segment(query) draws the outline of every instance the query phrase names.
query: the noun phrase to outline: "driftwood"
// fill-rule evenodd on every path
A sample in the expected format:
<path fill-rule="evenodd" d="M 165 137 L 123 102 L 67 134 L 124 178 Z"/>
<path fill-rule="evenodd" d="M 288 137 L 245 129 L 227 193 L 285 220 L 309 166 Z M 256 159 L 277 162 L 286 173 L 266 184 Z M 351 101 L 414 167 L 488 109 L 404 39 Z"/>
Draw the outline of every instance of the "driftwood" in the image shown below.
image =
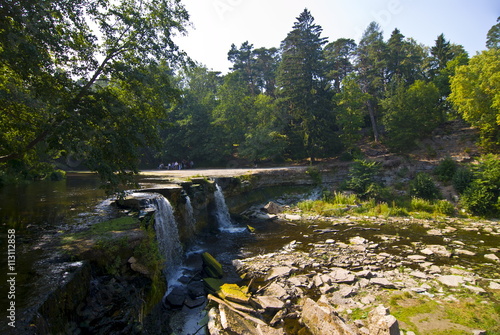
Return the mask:
<path fill-rule="evenodd" d="M 264 326 L 268 325 L 263 321 L 240 310 L 235 307 L 236 304 L 231 303 L 218 298 L 210 294 L 209 293 L 208 298 L 209 299 L 216 302 L 217 303 L 225 306 L 234 312 L 246 319 L 256 324 Z M 249 308 L 248 311 L 253 311 L 253 310 Z M 243 307 L 245 306 L 240 306 Z"/>

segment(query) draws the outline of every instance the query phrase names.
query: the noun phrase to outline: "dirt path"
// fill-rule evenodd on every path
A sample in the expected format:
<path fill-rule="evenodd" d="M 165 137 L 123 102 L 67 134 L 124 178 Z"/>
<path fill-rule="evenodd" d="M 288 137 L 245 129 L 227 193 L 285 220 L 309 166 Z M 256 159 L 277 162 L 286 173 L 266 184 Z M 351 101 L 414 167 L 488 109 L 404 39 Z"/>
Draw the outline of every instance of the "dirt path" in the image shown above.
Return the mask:
<path fill-rule="evenodd" d="M 244 175 L 278 171 L 305 170 L 308 168 L 304 166 L 292 166 L 290 167 L 257 168 L 234 168 L 212 169 L 197 169 L 175 170 L 149 170 L 141 171 L 140 175 L 170 178 L 187 178 L 196 176 L 211 177 L 232 177 Z"/>

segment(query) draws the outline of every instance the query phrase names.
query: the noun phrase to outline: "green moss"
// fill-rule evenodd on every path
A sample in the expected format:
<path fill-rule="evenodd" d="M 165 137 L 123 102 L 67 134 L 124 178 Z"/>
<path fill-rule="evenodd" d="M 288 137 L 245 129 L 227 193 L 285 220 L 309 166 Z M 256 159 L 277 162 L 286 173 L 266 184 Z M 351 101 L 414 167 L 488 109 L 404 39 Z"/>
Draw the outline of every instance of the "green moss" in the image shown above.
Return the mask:
<path fill-rule="evenodd" d="M 236 284 L 230 284 L 226 283 L 222 285 L 217 293 L 221 298 L 233 301 L 239 303 L 249 303 L 250 296 L 248 293 L 248 287 L 244 286 L 241 287 Z"/>

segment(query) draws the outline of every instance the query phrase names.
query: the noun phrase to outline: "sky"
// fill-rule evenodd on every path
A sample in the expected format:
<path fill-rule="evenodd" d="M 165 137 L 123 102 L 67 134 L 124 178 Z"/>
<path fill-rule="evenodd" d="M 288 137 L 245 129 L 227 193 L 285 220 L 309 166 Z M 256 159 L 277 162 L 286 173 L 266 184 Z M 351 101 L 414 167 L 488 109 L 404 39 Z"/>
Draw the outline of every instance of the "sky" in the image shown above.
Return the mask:
<path fill-rule="evenodd" d="M 307 0 L 182 0 L 190 15 L 191 26 L 186 36 L 176 36 L 176 42 L 192 59 L 212 70 L 227 73 L 232 65 L 227 59 L 227 54 L 233 43 L 238 47 L 245 41 L 253 44 L 254 48 L 267 47 L 279 47 L 281 42 L 291 30 L 296 19 L 306 7 L 315 19 L 315 23 L 323 28 L 322 37 L 327 37 L 330 43 L 339 38 L 351 38 L 358 42 L 369 23 L 375 21 L 381 26 L 386 41 L 394 29 L 398 28 L 405 37 L 412 38 L 418 42 L 427 46 L 433 46 L 438 35 L 443 33 L 446 39 L 456 44 L 462 44 L 471 57 L 485 48 L 486 36 L 489 29 L 493 26 L 500 15 L 500 0 Z"/>

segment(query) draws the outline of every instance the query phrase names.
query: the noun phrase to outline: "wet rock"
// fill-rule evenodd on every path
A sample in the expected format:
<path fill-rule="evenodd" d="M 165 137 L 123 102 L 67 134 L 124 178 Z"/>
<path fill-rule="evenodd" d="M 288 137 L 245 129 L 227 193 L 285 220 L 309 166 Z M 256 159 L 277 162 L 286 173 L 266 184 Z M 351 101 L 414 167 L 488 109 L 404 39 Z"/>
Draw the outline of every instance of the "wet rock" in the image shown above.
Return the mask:
<path fill-rule="evenodd" d="M 202 257 L 204 265 L 204 269 L 210 277 L 217 278 L 221 278 L 224 274 L 222 267 L 222 266 L 212 255 L 207 252 L 202 253 Z"/>
<path fill-rule="evenodd" d="M 368 316 L 368 327 L 370 334 L 377 335 L 399 335 L 400 333 L 399 326 L 398 322 L 394 316 L 389 314 L 389 310 L 382 305 L 380 305 L 370 312 Z"/>
<path fill-rule="evenodd" d="M 200 306 L 204 304 L 207 300 L 205 296 L 202 296 L 195 298 L 194 299 L 188 296 L 185 300 L 184 303 L 187 307 L 192 309 Z"/>
<path fill-rule="evenodd" d="M 331 307 L 327 306 L 321 306 L 310 298 L 306 298 L 303 305 L 301 319 L 313 335 L 335 334 L 344 335 L 353 335 L 358 334 L 357 329 L 348 325 L 340 318 L 336 315 Z"/>
<path fill-rule="evenodd" d="M 181 286 L 176 286 L 172 288 L 171 292 L 167 295 L 165 299 L 170 305 L 175 307 L 179 307 L 183 305 L 185 300 L 186 300 L 187 294 L 185 287 Z"/>

